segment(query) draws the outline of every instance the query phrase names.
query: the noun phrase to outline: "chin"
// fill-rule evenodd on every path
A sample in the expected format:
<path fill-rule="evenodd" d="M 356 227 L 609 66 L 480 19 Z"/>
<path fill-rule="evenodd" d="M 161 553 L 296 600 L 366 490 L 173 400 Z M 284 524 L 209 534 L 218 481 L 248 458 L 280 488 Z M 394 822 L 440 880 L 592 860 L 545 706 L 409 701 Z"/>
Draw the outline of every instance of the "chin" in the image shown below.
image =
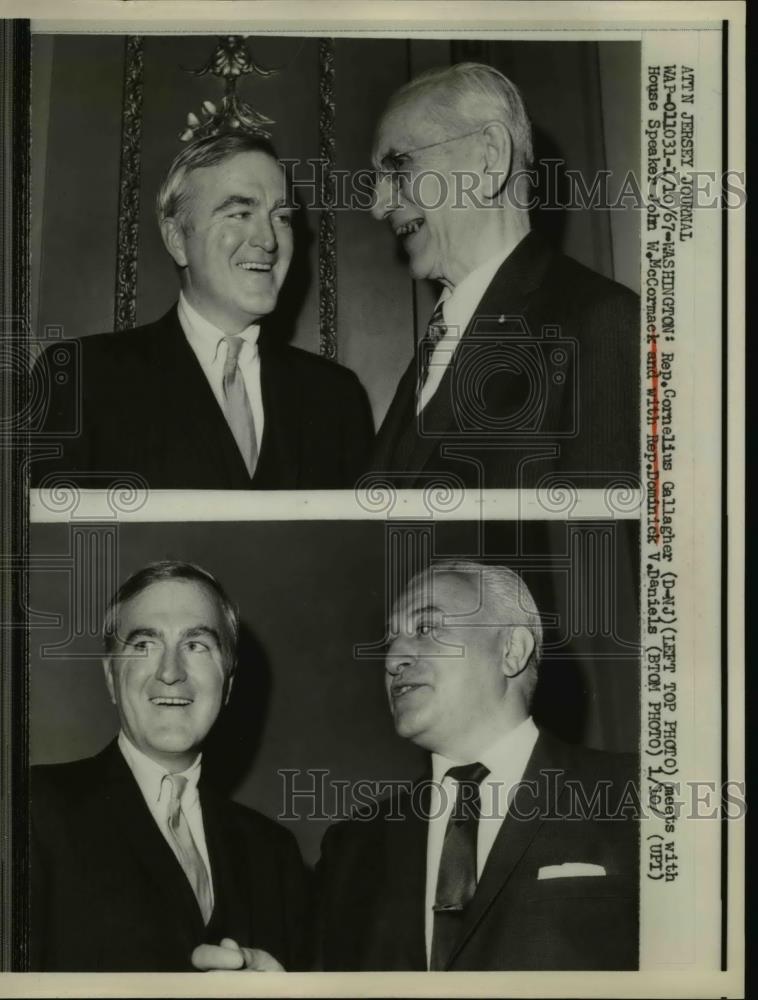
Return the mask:
<path fill-rule="evenodd" d="M 430 277 L 430 268 L 426 265 L 422 259 L 415 259 L 411 258 L 409 261 L 409 270 L 411 277 L 415 280 L 423 280 Z"/>
<path fill-rule="evenodd" d="M 400 737 L 417 743 L 421 739 L 424 728 L 419 719 L 409 713 L 408 715 L 396 717 L 394 721 L 396 734 Z"/>
<path fill-rule="evenodd" d="M 152 745 L 154 749 L 164 753 L 186 753 L 192 751 L 199 743 L 194 733 L 186 732 L 173 732 L 169 733 L 158 734 L 153 741 Z"/>
<path fill-rule="evenodd" d="M 273 312 L 277 302 L 277 297 L 274 293 L 269 296 L 262 297 L 254 302 L 246 303 L 245 308 L 245 315 L 248 323 L 256 323 L 263 317 Z"/>

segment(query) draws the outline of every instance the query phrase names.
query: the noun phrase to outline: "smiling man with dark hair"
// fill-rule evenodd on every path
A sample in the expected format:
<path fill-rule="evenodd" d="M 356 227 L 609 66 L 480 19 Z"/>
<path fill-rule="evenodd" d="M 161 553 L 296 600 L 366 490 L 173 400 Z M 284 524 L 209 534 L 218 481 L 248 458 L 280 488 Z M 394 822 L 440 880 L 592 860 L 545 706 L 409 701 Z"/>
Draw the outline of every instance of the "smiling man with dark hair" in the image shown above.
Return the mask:
<path fill-rule="evenodd" d="M 181 292 L 177 303 L 158 321 L 136 329 L 85 337 L 79 342 L 80 376 L 52 386 L 44 432 L 55 444 L 58 437 L 61 455 L 32 463 L 34 485 L 52 484 L 51 473 L 86 486 L 105 487 L 109 478 L 134 472 L 151 489 L 267 489 L 350 488 L 365 466 L 374 430 L 367 397 L 355 374 L 340 365 L 267 336 L 265 320 L 275 310 L 294 254 L 293 207 L 285 171 L 268 141 L 247 134 L 224 134 L 194 141 L 179 153 L 169 170 L 156 202 L 163 243 L 178 268 Z"/>
<path fill-rule="evenodd" d="M 220 797 L 202 777 L 202 746 L 231 692 L 236 662 L 238 619 L 236 609 L 211 573 L 189 563 L 164 562 L 149 565 L 128 579 L 111 601 L 104 623 L 106 685 L 121 723 L 118 738 L 96 756 L 75 762 L 33 767 L 31 803 L 31 967 L 39 971 L 190 971 L 193 949 L 204 942 L 224 942 L 227 953 L 239 940 L 287 969 L 305 967 L 309 948 L 307 876 L 294 837 L 263 815 Z M 255 952 L 247 948 L 247 962 L 254 961 Z"/>

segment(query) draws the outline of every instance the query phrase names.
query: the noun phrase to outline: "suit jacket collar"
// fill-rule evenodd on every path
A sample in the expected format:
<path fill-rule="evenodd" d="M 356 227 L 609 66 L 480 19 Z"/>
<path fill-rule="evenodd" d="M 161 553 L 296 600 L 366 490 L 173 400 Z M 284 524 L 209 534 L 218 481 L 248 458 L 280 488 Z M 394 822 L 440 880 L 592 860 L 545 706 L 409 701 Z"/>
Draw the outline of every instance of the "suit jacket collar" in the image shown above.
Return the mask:
<path fill-rule="evenodd" d="M 240 860 L 245 855 L 245 845 L 241 843 L 239 830 L 232 821 L 228 805 L 201 775 L 199 790 L 205 836 L 211 865 L 215 899 L 214 912 L 208 927 L 208 937 L 215 942 L 213 933 L 214 925 L 218 924 L 219 932 L 215 937 L 225 936 L 224 928 L 249 928 L 254 925 L 250 902 L 240 890 L 241 867 Z"/>
<path fill-rule="evenodd" d="M 176 857 L 153 819 L 135 780 L 115 741 L 93 759 L 95 781 L 99 788 L 93 788 L 93 794 L 101 800 L 103 813 L 107 815 L 106 827 L 113 832 L 113 863 L 118 865 L 118 854 L 122 851 L 131 851 L 136 864 L 142 867 L 147 877 L 164 899 L 164 905 L 178 929 L 182 928 L 187 936 L 199 940 L 203 930 L 202 916 L 195 895 Z"/>
<path fill-rule="evenodd" d="M 259 339 L 259 349 L 261 361 L 261 384 L 265 423 L 262 446 L 257 467 L 253 479 L 253 485 L 263 489 L 284 489 L 297 488 L 300 484 L 297 470 L 302 467 L 303 429 L 307 414 L 303 414 L 303 397 L 293 379 L 293 368 L 287 361 L 286 353 L 265 337 Z"/>
<path fill-rule="evenodd" d="M 416 365 L 415 357 L 401 380 L 381 431 L 382 445 L 377 452 L 376 471 L 385 471 L 382 466 L 394 466 L 399 459 L 402 469 L 418 472 L 425 467 L 441 436 L 455 426 L 455 415 L 451 402 L 451 387 L 454 367 L 459 356 L 457 351 L 435 394 L 419 416 L 415 411 Z M 502 333 L 501 318 L 523 316 L 530 299 L 542 283 L 554 253 L 540 234 L 532 229 L 503 262 L 473 313 L 462 339 Z M 415 483 L 408 481 L 407 486 L 412 487 Z"/>
<path fill-rule="evenodd" d="M 393 799 L 391 806 L 402 819 L 392 819 L 382 814 L 378 819 L 381 832 L 378 862 L 372 872 L 376 883 L 370 896 L 372 912 L 361 915 L 366 934 L 366 944 L 361 960 L 361 968 L 403 971 L 425 971 L 427 967 L 424 925 L 427 823 L 431 769 L 414 787 L 412 791 L 406 790 Z"/>
<path fill-rule="evenodd" d="M 93 795 L 107 827 L 114 831 L 113 863 L 117 865 L 119 852 L 129 851 L 150 882 L 162 897 L 162 904 L 171 928 L 171 936 L 187 942 L 211 941 L 215 943 L 226 935 L 246 935 L 248 943 L 254 943 L 257 909 L 251 906 L 245 861 L 252 848 L 243 827 L 236 823 L 232 806 L 215 789 L 202 772 L 198 785 L 205 837 L 214 889 L 214 910 L 208 925 L 204 925 L 199 905 L 183 870 L 150 813 L 133 775 L 114 741 L 93 759 Z M 263 919 L 269 919 L 265 906 L 261 912 Z M 188 945 L 187 962 L 192 948 Z"/>
<path fill-rule="evenodd" d="M 566 780 L 571 766 L 567 747 L 550 735 L 541 730 L 518 790 L 491 849 L 475 893 L 464 916 L 459 940 L 448 961 L 448 969 L 465 945 L 510 877 L 516 865 L 524 854 L 547 817 L 554 814 L 564 793 Z"/>
<path fill-rule="evenodd" d="M 387 830 L 384 839 L 385 863 L 377 866 L 376 877 L 382 880 L 373 893 L 374 914 L 365 915 L 366 926 L 373 928 L 362 963 L 364 968 L 423 970 L 427 969 L 425 936 L 426 858 L 432 770 L 430 766 L 409 792 L 401 793 L 393 806 L 403 820 L 394 820 L 381 816 L 378 821 Z M 459 941 L 449 960 L 450 964 L 474 932 L 508 879 L 542 824 L 549 808 L 554 807 L 562 795 L 568 763 L 565 746 L 541 729 L 540 734 L 528 762 L 519 790 L 491 849 L 475 894 L 464 918 Z"/>
<path fill-rule="evenodd" d="M 433 775 L 430 769 L 417 783 L 411 795 L 402 797 L 397 806 L 403 821 L 379 820 L 387 824 L 386 847 L 386 864 L 379 869 L 383 882 L 376 890 L 376 913 L 365 920 L 379 932 L 368 942 L 365 968 L 426 969 L 425 928 L 425 890 L 429 797 L 429 783 Z M 490 852 L 474 896 L 464 917 L 459 940 L 449 959 L 448 969 L 472 935 L 501 891 L 548 815 L 553 814 L 563 795 L 565 783 L 571 768 L 569 748 L 541 729 L 540 734 L 530 757 L 519 789 Z"/>
<path fill-rule="evenodd" d="M 176 407 L 181 416 L 182 432 L 197 441 L 198 449 L 217 467 L 218 480 L 231 483 L 235 489 L 258 488 L 296 489 L 301 462 L 303 420 L 301 395 L 292 381 L 293 373 L 284 352 L 263 335 L 259 339 L 261 366 L 261 387 L 265 424 L 257 467 L 251 480 L 233 436 L 208 382 L 184 334 L 174 305 L 154 326 L 157 335 L 151 339 L 152 363 L 165 374 L 166 403 L 169 408 Z"/>
<path fill-rule="evenodd" d="M 157 335 L 151 339 L 150 349 L 156 353 L 153 362 L 159 371 L 165 373 L 165 404 L 169 409 L 166 419 L 176 418 L 178 409 L 184 434 L 197 442 L 197 449 L 211 462 L 215 464 L 219 481 L 233 482 L 236 488 L 250 487 L 250 478 L 236 443 L 210 386 L 189 344 L 178 320 L 177 309 L 174 305 L 155 325 Z"/>

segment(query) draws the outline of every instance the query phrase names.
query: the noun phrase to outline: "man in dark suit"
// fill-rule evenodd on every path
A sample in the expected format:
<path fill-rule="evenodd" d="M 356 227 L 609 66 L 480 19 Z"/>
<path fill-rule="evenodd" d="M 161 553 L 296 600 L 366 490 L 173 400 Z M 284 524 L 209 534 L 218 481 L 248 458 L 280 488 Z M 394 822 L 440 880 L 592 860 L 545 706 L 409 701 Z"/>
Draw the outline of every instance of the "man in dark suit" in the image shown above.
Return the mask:
<path fill-rule="evenodd" d="M 519 90 L 497 70 L 482 64 L 460 64 L 423 74 L 395 93 L 377 127 L 373 157 L 377 173 L 374 217 L 388 222 L 407 253 L 412 278 L 436 280 L 443 288 L 438 303 L 378 433 L 372 470 L 400 487 L 420 487 L 443 475 L 451 485 L 497 488 L 533 487 L 557 474 L 586 488 L 639 476 L 639 404 L 640 320 L 638 295 L 555 251 L 529 226 L 531 127 Z"/>
<path fill-rule="evenodd" d="M 148 565 L 127 580 L 112 600 L 105 619 L 105 678 L 120 719 L 119 737 L 94 758 L 33 768 L 31 802 L 31 968 L 40 971 L 190 971 L 194 949 L 204 942 L 222 942 L 226 953 L 249 967 L 297 969 L 308 966 L 308 886 L 304 867 L 293 836 L 265 816 L 220 797 L 202 776 L 201 746 L 230 693 L 234 672 L 238 626 L 237 611 L 211 574 L 187 563 L 165 562 Z"/>
<path fill-rule="evenodd" d="M 327 830 L 318 869 L 320 909 L 319 966 L 327 970 L 523 970 L 634 969 L 638 966 L 638 808 L 636 759 L 567 745 L 534 726 L 529 710 L 542 643 L 540 616 L 524 581 L 505 567 L 449 559 L 413 579 L 395 607 L 386 666 L 386 688 L 397 733 L 431 753 L 431 767 L 426 779 Z"/>
<path fill-rule="evenodd" d="M 292 210 L 284 170 L 267 141 L 245 134 L 224 134 L 191 142 L 174 160 L 158 196 L 158 215 L 164 242 L 180 273 L 181 292 L 178 304 L 158 321 L 138 329 L 86 337 L 72 347 L 72 369 L 60 383 L 52 378 L 43 435 L 62 453 L 32 462 L 33 485 L 51 485 L 50 472 L 87 487 L 103 488 L 122 474 L 136 474 L 151 489 L 267 489 L 350 488 L 366 465 L 374 433 L 366 394 L 352 371 L 267 336 L 260 324 L 275 308 L 293 253 Z"/>

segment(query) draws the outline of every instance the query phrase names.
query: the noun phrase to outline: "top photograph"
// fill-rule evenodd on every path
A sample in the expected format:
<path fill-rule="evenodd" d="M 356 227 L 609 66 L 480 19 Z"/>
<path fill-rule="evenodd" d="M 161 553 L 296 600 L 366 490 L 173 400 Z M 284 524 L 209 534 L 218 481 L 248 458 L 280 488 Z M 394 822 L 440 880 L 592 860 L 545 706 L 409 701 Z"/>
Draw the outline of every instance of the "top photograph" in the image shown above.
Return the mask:
<path fill-rule="evenodd" d="M 636 41 L 551 41 L 214 35 L 37 34 L 32 42 L 31 293 L 34 349 L 30 484 L 36 488 L 187 490 L 523 489 L 639 487 L 640 457 L 640 43 Z"/>

